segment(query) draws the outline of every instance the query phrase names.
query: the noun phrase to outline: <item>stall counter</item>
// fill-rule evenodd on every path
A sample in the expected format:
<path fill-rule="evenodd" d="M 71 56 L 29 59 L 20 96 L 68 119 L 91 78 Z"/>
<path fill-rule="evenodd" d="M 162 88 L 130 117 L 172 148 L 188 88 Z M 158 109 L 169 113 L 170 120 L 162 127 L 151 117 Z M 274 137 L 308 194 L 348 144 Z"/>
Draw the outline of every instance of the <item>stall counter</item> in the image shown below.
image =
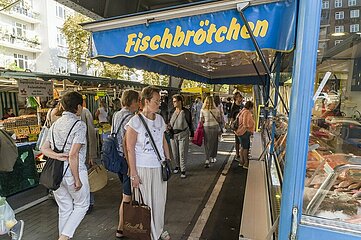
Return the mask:
<path fill-rule="evenodd" d="M 35 160 L 33 150 L 36 144 L 35 142 L 31 142 L 27 143 L 18 143 L 17 146 L 19 155 L 16 161 L 12 172 L 4 172 L 0 173 L 0 195 L 5 197 L 24 191 L 24 190 L 38 186 L 39 182 L 39 175 L 36 169 Z"/>

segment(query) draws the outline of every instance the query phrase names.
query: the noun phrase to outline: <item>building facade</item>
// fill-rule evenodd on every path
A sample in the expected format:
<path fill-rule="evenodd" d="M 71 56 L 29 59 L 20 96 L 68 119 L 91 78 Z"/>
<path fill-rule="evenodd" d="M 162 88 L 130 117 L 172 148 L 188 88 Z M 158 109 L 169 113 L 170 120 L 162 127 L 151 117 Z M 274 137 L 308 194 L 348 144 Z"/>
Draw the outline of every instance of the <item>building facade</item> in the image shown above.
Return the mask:
<path fill-rule="evenodd" d="M 4 10 L 0 12 L 0 67 L 5 68 L 12 68 L 17 67 L 26 70 L 48 73 L 73 73 L 88 74 L 92 75 L 93 70 L 88 70 L 84 61 L 83 66 L 77 69 L 76 65 L 67 59 L 67 46 L 65 37 L 61 30 L 67 16 L 74 14 L 73 10 L 53 0 L 22 0 L 17 4 L 8 9 Z"/>
<path fill-rule="evenodd" d="M 361 22 L 360 14 L 361 8 L 361 0 L 322 0 L 321 26 L 320 33 L 319 51 L 326 51 L 339 44 L 349 37 L 354 34 L 361 34 L 360 26 Z"/>

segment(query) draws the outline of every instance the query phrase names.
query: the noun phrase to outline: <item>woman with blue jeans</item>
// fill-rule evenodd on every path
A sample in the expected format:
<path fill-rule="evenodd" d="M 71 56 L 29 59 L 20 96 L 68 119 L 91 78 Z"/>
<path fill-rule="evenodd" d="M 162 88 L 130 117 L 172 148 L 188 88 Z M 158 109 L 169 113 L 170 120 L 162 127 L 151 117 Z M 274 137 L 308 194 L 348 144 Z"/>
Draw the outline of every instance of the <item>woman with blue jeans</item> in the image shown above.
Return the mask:
<path fill-rule="evenodd" d="M 112 132 L 117 132 L 118 128 L 119 130 L 117 136 L 117 140 L 119 145 L 117 149 L 120 154 L 124 156 L 124 149 L 123 142 L 126 131 L 125 127 L 128 123 L 130 119 L 134 116 L 134 114 L 139 108 L 139 92 L 132 90 L 127 90 L 123 92 L 121 100 L 123 107 L 120 111 L 116 112 L 113 116 L 113 121 Z M 131 186 L 130 179 L 127 173 L 126 174 L 118 173 L 119 178 L 122 183 L 123 192 L 122 199 L 119 209 L 119 222 L 118 227 L 116 233 L 116 238 L 123 238 L 123 226 L 124 222 L 123 217 L 123 207 L 124 203 L 129 203 L 131 200 Z"/>

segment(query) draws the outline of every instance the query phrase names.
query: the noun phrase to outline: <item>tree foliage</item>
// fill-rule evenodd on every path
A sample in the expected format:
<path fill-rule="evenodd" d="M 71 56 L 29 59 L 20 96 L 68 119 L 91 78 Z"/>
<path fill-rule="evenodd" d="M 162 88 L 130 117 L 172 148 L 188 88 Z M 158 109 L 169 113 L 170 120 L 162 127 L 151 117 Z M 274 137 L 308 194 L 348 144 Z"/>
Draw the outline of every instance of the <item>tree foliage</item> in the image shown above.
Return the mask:
<path fill-rule="evenodd" d="M 103 69 L 100 76 L 114 79 L 128 80 L 129 70 L 129 68 L 128 67 L 117 64 L 111 64 L 107 62 L 103 62 L 105 63 L 102 63 Z"/>
<path fill-rule="evenodd" d="M 170 78 L 170 76 L 165 75 L 161 75 L 157 73 L 147 71 L 143 71 L 143 83 L 146 84 L 153 85 L 164 86 L 168 86 Z"/>
<path fill-rule="evenodd" d="M 77 13 L 76 14 L 69 16 L 64 23 L 62 30 L 66 40 L 68 48 L 68 59 L 76 63 L 77 67 L 81 66 L 82 61 L 84 61 L 87 56 L 88 44 L 89 44 L 90 32 L 84 30 L 80 24 L 81 23 L 87 22 L 91 21 L 91 19 L 81 14 Z"/>
<path fill-rule="evenodd" d="M 199 87 L 203 87 L 202 84 L 203 83 L 192 81 L 193 80 L 188 80 L 184 79 L 182 84 L 181 88 L 190 88 Z"/>
<path fill-rule="evenodd" d="M 0 9 L 4 9 L 3 8 L 8 6 L 15 2 L 17 0 L 0 0 Z"/>

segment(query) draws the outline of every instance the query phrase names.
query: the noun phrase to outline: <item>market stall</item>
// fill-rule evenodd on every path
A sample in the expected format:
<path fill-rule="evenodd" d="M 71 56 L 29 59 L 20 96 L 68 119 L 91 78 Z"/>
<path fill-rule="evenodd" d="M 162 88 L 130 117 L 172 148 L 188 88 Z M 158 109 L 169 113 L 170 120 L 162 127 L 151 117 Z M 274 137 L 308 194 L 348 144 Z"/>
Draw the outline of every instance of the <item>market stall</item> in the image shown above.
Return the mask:
<path fill-rule="evenodd" d="M 141 14 L 97 21 L 83 26 L 92 33 L 92 55 L 97 59 L 155 72 L 212 84 L 248 84 L 261 85 L 258 105 L 264 105 L 263 123 L 265 130 L 265 143 L 268 168 L 275 187 L 270 190 L 278 199 L 271 204 L 279 210 L 274 215 L 274 224 L 280 215 L 279 231 L 276 237 L 280 239 L 359 239 L 360 229 L 350 223 L 358 209 L 358 200 L 347 198 L 351 201 L 342 205 L 343 219 L 350 220 L 336 225 L 321 215 L 316 215 L 321 210 L 331 211 L 329 205 L 340 199 L 328 197 L 325 192 L 339 192 L 356 191 L 352 194 L 358 194 L 358 174 L 353 171 L 354 167 L 339 167 L 358 165 L 358 151 L 337 144 L 333 153 L 321 153 L 330 143 L 322 144 L 318 138 L 325 132 L 311 125 L 312 99 L 316 74 L 316 64 L 321 6 L 321 1 L 306 0 L 294 1 L 243 1 L 224 1 L 191 5 Z M 288 82 L 292 84 L 291 95 L 286 87 L 280 92 L 280 52 L 291 51 L 295 45 L 292 79 Z M 350 126 L 344 127 L 338 120 L 326 119 L 328 125 L 342 125 L 340 132 L 346 132 L 344 138 L 334 138 L 337 142 L 358 144 Z M 316 166 L 306 169 L 306 160 L 316 156 L 317 160 L 312 160 Z M 333 157 L 341 149 L 350 149 L 339 159 Z M 309 189 L 321 184 L 314 194 L 304 189 L 305 183 Z M 349 173 L 342 177 L 349 185 L 344 182 L 337 182 L 345 169 Z M 275 62 L 275 75 L 271 76 L 273 62 Z M 297 16 L 297 39 L 295 43 L 296 14 Z M 309 138 L 310 133 L 317 136 Z M 281 175 L 281 179 L 275 178 Z"/>
<path fill-rule="evenodd" d="M 4 120 L 0 120 L 0 129 L 4 129 L 7 132 L 15 139 L 19 152 L 19 156 L 15 164 L 13 172 L 5 173 L 0 173 L 0 196 L 7 196 L 15 194 L 38 185 L 39 176 L 45 163 L 42 159 L 42 155 L 39 149 L 35 149 L 36 144 L 41 128 L 45 121 L 49 109 L 46 103 L 53 98 L 58 98 L 63 92 L 75 90 L 83 94 L 84 103 L 93 114 L 98 107 L 99 99 L 106 99 L 109 103 L 114 98 L 121 96 L 122 91 L 129 88 L 140 90 L 147 85 L 136 82 L 103 78 L 94 77 L 75 74 L 63 75 L 54 75 L 32 72 L 25 72 L 6 70 L 0 70 L 0 101 L 1 109 L 11 107 L 14 111 L 16 117 L 11 117 Z M 110 131 L 110 124 L 101 126 L 95 122 L 98 132 L 98 153 L 100 153 L 100 144 L 102 136 L 105 138 Z M 163 89 L 170 92 L 179 92 L 180 89 L 162 86 Z"/>
<path fill-rule="evenodd" d="M 93 22 L 84 24 L 84 28 L 92 32 L 92 56 L 101 61 L 106 61 L 146 70 L 210 84 L 216 84 L 253 85 L 260 86 L 256 91 L 262 91 L 260 104 L 271 105 L 276 110 L 275 101 L 269 101 L 269 88 L 277 83 L 271 76 L 271 67 L 275 58 L 280 59 L 280 53 L 287 53 L 293 51 L 295 40 L 295 32 L 297 1 L 267 1 L 267 4 L 263 1 L 222 1 L 203 4 L 192 4 L 181 8 L 165 9 L 151 13 L 137 14 Z M 273 71 L 281 72 L 280 67 Z"/>

